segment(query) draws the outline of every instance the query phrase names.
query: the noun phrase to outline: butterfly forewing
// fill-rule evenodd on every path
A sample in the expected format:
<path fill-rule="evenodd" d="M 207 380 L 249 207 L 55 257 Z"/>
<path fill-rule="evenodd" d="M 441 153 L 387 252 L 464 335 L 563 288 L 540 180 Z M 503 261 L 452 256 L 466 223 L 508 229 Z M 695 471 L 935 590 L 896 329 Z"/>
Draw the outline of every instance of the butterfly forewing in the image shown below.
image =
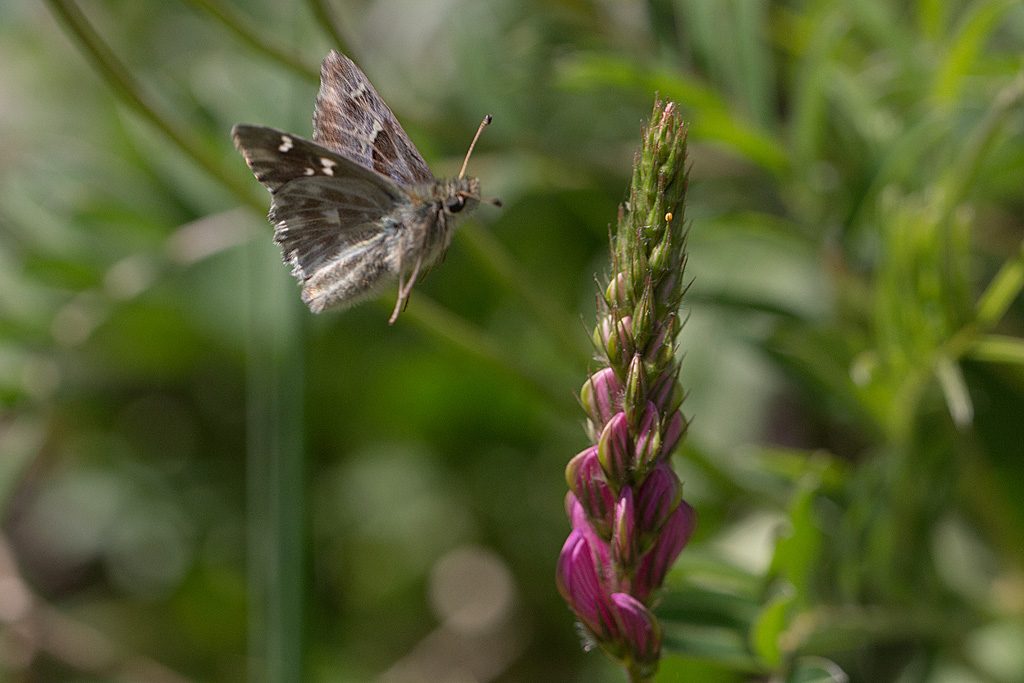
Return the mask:
<path fill-rule="evenodd" d="M 321 86 L 316 102 L 314 117 L 314 141 L 338 153 L 403 185 L 432 182 L 434 177 L 423 159 L 389 108 L 383 101 L 361 70 L 347 57 L 332 50 L 323 62 L 321 72 Z"/>
<path fill-rule="evenodd" d="M 350 160 L 307 140 L 267 127 L 240 125 L 233 130 L 234 141 L 259 181 L 269 189 L 273 199 L 270 218 L 275 227 L 275 241 L 282 246 L 285 261 L 292 265 L 294 274 L 304 285 L 318 271 L 361 245 L 368 244 L 386 229 L 382 219 L 407 195 L 397 185 Z"/>

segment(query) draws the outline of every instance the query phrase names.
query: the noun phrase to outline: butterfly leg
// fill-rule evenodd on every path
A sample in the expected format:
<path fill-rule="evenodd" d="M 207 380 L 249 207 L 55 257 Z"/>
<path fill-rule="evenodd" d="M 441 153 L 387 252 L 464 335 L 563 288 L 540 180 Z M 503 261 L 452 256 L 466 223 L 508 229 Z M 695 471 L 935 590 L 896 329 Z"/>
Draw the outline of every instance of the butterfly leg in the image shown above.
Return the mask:
<path fill-rule="evenodd" d="M 389 324 L 393 324 L 402 310 L 404 310 L 404 304 L 406 304 L 412 288 L 415 283 L 422 265 L 422 258 L 418 258 L 415 267 L 407 280 L 403 284 L 401 275 L 399 279 L 399 296 L 392 314 L 389 320 Z"/>

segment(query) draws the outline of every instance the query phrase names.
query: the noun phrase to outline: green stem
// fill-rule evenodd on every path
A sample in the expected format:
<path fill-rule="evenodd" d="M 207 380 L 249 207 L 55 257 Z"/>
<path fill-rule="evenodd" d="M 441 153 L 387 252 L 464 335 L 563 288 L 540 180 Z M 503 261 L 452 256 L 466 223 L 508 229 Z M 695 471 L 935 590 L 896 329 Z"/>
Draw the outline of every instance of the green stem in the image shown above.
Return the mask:
<path fill-rule="evenodd" d="M 593 355 L 593 348 L 581 323 L 573 320 L 570 313 L 542 289 L 534 284 L 534 279 L 491 233 L 485 230 L 462 230 L 457 233 L 460 240 L 471 249 L 475 258 L 489 269 L 493 276 L 525 303 L 523 307 L 540 321 L 558 342 L 566 353 L 584 368 Z"/>
<path fill-rule="evenodd" d="M 945 209 L 941 215 L 947 215 L 958 204 L 962 202 L 977 178 L 978 172 L 996 140 L 997 134 L 1003 127 L 1012 111 L 1024 98 L 1024 71 L 1020 71 L 1014 80 L 997 93 L 990 108 L 968 139 L 960 156 L 951 167 L 946 176 L 946 200 Z"/>
<path fill-rule="evenodd" d="M 849 651 L 874 643 L 919 640 L 938 642 L 956 641 L 978 625 L 960 611 L 947 612 L 942 610 L 905 608 L 894 610 L 879 607 L 835 606 L 823 605 L 812 610 L 795 615 L 788 629 L 780 635 L 780 644 L 785 652 L 792 654 L 829 656 L 842 651 Z"/>
<path fill-rule="evenodd" d="M 564 411 L 567 415 L 575 413 L 576 405 L 572 401 L 572 395 L 564 391 L 562 387 L 551 382 L 544 373 L 531 369 L 518 359 L 515 350 L 504 347 L 492 336 L 458 316 L 421 293 L 416 293 L 414 302 L 402 315 L 433 336 L 488 364 L 500 372 L 524 384 L 540 397 Z M 393 305 L 386 299 L 380 299 L 381 306 L 390 311 Z"/>
<path fill-rule="evenodd" d="M 630 683 L 649 683 L 650 679 L 641 676 L 632 671 L 627 671 L 628 679 Z"/>
<path fill-rule="evenodd" d="M 223 24 L 243 42 L 257 52 L 282 65 L 309 81 L 319 85 L 319 70 L 311 68 L 300 60 L 295 54 L 259 33 L 250 21 L 243 15 L 215 0 L 185 0 L 194 6 L 214 17 Z"/>
<path fill-rule="evenodd" d="M 643 675 L 635 666 L 630 665 L 625 668 L 629 683 L 650 683 L 651 678 Z"/>
<path fill-rule="evenodd" d="M 307 0 L 307 3 L 314 17 L 323 31 L 329 35 L 338 49 L 346 54 L 351 54 L 338 26 L 323 0 Z"/>
<path fill-rule="evenodd" d="M 300 683 L 303 679 L 304 543 L 307 536 L 304 521 L 303 395 L 304 387 L 302 328 L 291 280 L 280 269 L 280 260 L 268 244 L 254 242 L 249 245 L 251 264 L 248 270 L 254 281 L 249 290 L 262 292 L 260 297 L 250 297 L 246 340 L 247 382 L 247 556 L 249 588 L 249 683 Z"/>
<path fill-rule="evenodd" d="M 261 208 L 261 202 L 257 200 L 250 183 L 243 180 L 241 175 L 228 171 L 218 156 L 209 151 L 179 123 L 173 122 L 150 102 L 128 70 L 117 58 L 91 25 L 72 0 L 43 0 L 48 4 L 55 16 L 79 42 L 85 55 L 93 64 L 99 74 L 108 84 L 130 107 L 164 134 L 200 167 L 217 180 L 241 201 L 255 208 Z"/>
<path fill-rule="evenodd" d="M 978 337 L 966 354 L 972 359 L 984 362 L 1003 363 L 1024 366 L 1024 341 L 1019 338 L 1001 335 L 984 335 Z"/>
<path fill-rule="evenodd" d="M 1024 243 L 1021 248 L 1015 257 L 1008 260 L 1000 269 L 980 298 L 976 307 L 976 318 L 978 323 L 988 329 L 1000 321 L 1024 286 Z"/>

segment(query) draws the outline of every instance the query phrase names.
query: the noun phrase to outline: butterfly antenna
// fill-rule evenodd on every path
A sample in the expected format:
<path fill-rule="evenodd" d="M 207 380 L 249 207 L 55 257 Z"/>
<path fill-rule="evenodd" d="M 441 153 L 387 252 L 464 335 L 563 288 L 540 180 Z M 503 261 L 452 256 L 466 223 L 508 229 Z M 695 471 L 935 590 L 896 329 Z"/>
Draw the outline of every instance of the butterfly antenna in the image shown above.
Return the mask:
<path fill-rule="evenodd" d="M 489 113 L 485 117 L 481 123 L 475 135 L 467 153 L 458 177 L 460 180 L 464 175 L 468 162 L 477 141 L 485 127 L 490 124 L 492 117 Z"/>
<path fill-rule="evenodd" d="M 483 197 L 465 192 L 459 192 L 460 195 L 466 198 L 488 203 L 501 209 L 503 206 L 502 202 L 496 198 L 491 198 Z"/>

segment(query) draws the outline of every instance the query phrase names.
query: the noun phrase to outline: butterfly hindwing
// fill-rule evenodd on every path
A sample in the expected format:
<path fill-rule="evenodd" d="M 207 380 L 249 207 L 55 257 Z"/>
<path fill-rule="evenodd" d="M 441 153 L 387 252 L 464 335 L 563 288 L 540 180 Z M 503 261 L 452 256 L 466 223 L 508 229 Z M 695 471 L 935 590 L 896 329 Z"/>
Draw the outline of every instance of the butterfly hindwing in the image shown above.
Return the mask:
<path fill-rule="evenodd" d="M 372 169 L 402 185 L 433 182 L 434 177 L 424 160 L 392 113 L 363 73 L 350 59 L 336 51 L 331 51 L 323 62 L 321 70 L 321 87 L 317 97 L 314 115 L 314 141 L 346 157 L 367 168 Z"/>
<path fill-rule="evenodd" d="M 315 314 L 327 309 L 346 308 L 373 297 L 384 287 L 394 282 L 397 277 L 389 257 L 394 249 L 393 245 L 399 238 L 395 232 L 379 231 L 330 255 L 303 284 L 302 299 Z"/>
<path fill-rule="evenodd" d="M 292 265 L 293 273 L 304 285 L 320 271 L 346 253 L 361 253 L 362 245 L 371 244 L 385 229 L 385 218 L 396 204 L 407 197 L 403 190 L 386 178 L 310 141 L 267 127 L 240 125 L 232 130 L 235 143 L 259 181 L 270 190 L 273 201 L 269 217 L 275 228 L 274 240 L 282 247 L 284 260 Z"/>

